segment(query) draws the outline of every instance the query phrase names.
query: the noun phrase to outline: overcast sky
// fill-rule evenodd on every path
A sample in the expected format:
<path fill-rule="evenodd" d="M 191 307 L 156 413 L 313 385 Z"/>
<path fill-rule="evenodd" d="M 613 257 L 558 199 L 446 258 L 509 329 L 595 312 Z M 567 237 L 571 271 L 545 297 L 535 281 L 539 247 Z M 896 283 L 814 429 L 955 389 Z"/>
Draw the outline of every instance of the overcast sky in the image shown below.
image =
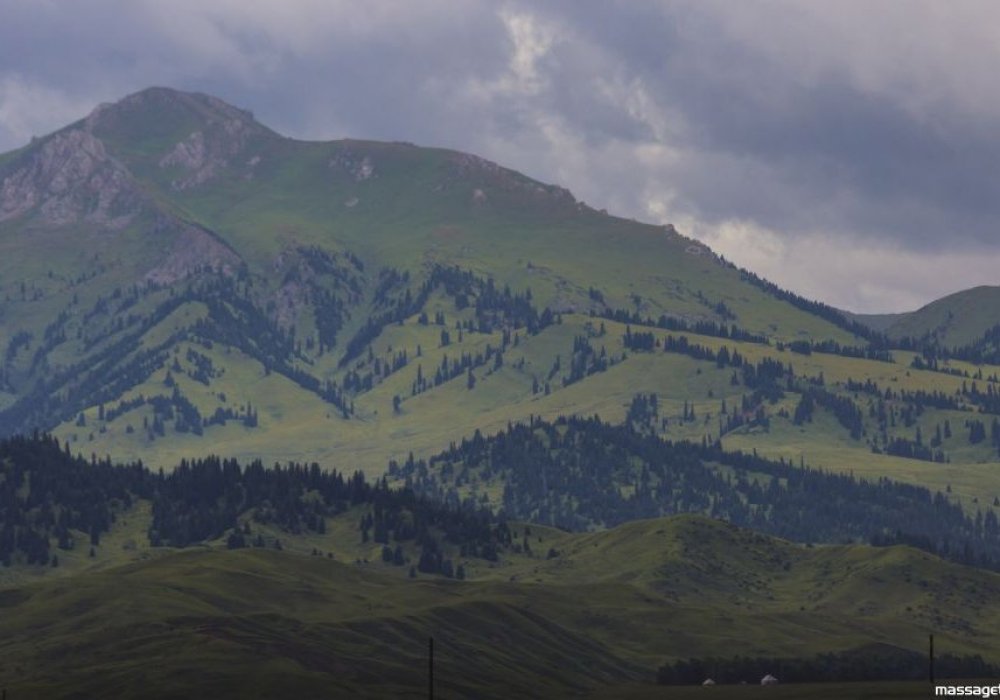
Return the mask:
<path fill-rule="evenodd" d="M 670 222 L 723 255 L 799 293 L 854 311 L 908 311 L 947 293 L 979 284 L 1000 284 L 1000 89 L 1000 6 L 993 2 L 745 0 L 637 1 L 357 0 L 0 0 L 0 151 L 9 150 L 87 114 L 96 105 L 155 84 L 207 92 L 254 112 L 258 119 L 281 133 L 302 138 L 365 137 L 450 147 L 484 156 L 544 181 L 565 185 L 591 206 L 649 222 Z"/>

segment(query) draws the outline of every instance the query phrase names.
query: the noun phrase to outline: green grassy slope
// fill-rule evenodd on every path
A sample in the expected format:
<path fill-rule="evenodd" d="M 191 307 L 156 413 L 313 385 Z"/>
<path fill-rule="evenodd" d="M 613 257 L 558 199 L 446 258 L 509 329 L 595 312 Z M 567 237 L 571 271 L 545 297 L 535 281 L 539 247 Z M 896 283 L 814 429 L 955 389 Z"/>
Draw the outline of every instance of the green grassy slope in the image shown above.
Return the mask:
<path fill-rule="evenodd" d="M 885 427 L 886 437 L 913 440 L 918 427 L 926 444 L 947 421 L 953 433 L 939 446 L 950 462 L 938 463 L 871 452 L 873 444 L 883 445 L 879 420 L 871 414 L 874 396 L 847 389 L 847 381 L 873 381 L 882 391 L 940 393 L 951 396 L 976 380 L 908 367 L 909 354 L 897 352 L 895 364 L 819 353 L 804 355 L 766 346 L 691 334 L 673 334 L 710 349 L 730 348 L 754 364 L 770 358 L 792 368 L 799 381 L 778 403 L 762 402 L 768 425 L 750 424 L 720 433 L 720 418 L 731 416 L 752 392 L 742 382 L 733 383 L 734 369 L 670 352 L 626 352 L 622 344 L 626 326 L 606 320 L 604 336 L 595 335 L 600 322 L 585 316 L 565 315 L 560 323 L 507 349 L 503 368 L 476 370 L 477 386 L 469 391 L 464 375 L 414 396 L 410 394 L 419 372 L 430 377 L 446 354 L 452 358 L 500 344 L 499 334 L 468 333 L 441 348 L 438 327 L 421 325 L 414 317 L 390 327 L 372 344 L 375 358 L 387 359 L 405 348 L 414 360 L 373 388 L 353 398 L 357 415 L 346 421 L 334 407 L 239 352 L 229 348 L 181 341 L 172 355 L 182 370 L 171 371 L 172 359 L 122 396 L 123 401 L 140 395 L 169 397 L 174 390 L 164 385 L 169 370 L 179 391 L 207 417 L 219 409 L 253 405 L 259 416 L 259 426 L 250 429 L 237 421 L 205 428 L 203 437 L 167 429 L 164 436 L 152 435 L 142 425 L 152 423 L 156 414 L 148 404 L 101 421 L 97 404 L 86 409 L 83 427 L 76 418 L 59 426 L 55 433 L 76 451 L 145 461 L 164 467 L 211 452 L 243 459 L 314 461 L 343 470 L 363 469 L 370 475 L 381 474 L 390 460 L 404 461 L 410 452 L 425 458 L 479 430 L 488 435 L 503 430 L 509 422 L 571 414 L 594 415 L 613 422 L 622 421 L 634 394 L 654 392 L 660 403 L 658 433 L 671 440 L 721 439 L 727 449 L 757 450 L 763 455 L 868 477 L 885 476 L 950 492 L 973 510 L 989 507 L 1000 492 L 997 451 L 988 439 L 971 445 L 966 420 L 992 420 L 976 413 L 971 403 L 962 411 L 925 407 L 911 419 L 903 418 L 909 402 L 897 399 L 883 402 L 896 414 Z M 853 401 L 863 415 L 864 435 L 855 440 L 828 410 L 818 408 L 813 420 L 796 426 L 791 417 L 810 378 L 823 376 L 826 390 Z M 574 337 L 591 336 L 590 343 L 625 361 L 564 387 Z M 206 385 L 190 378 L 196 367 L 187 358 L 188 349 L 210 358 L 223 371 Z M 534 380 L 546 381 L 558 354 L 563 368 L 551 379 L 551 393 L 532 392 Z M 951 370 L 991 376 L 1000 369 L 952 362 Z M 684 404 L 692 406 L 698 419 L 682 420 Z M 393 411 L 393 396 L 401 396 L 400 412 Z M 199 318 L 197 307 L 190 308 L 189 319 Z"/>
<path fill-rule="evenodd" d="M 985 332 L 1000 322 L 1000 287 L 990 286 L 980 286 L 952 294 L 932 302 L 911 313 L 877 316 L 855 315 L 857 319 L 885 333 L 892 338 L 919 338 L 930 335 L 944 346 L 962 346 L 970 344 L 981 338 Z"/>
<path fill-rule="evenodd" d="M 385 406 L 408 389 L 400 375 L 367 390 L 345 392 L 359 410 L 345 426 L 335 407 L 321 407 L 300 382 L 256 381 L 252 363 L 280 360 L 321 386 L 330 381 L 341 386 L 348 371 L 371 367 L 342 365 L 348 341 L 406 292 L 415 292 L 434 267 L 455 265 L 516 294 L 531 292 L 534 309 L 562 312 L 620 309 L 654 319 L 662 315 L 692 321 L 735 322 L 752 331 L 784 339 L 808 338 L 855 342 L 847 331 L 754 287 L 704 247 L 666 227 L 651 226 L 592 211 L 563 190 L 467 154 L 406 144 L 351 140 L 318 144 L 285 139 L 254 121 L 251 115 L 209 97 L 155 88 L 133 95 L 10 155 L 0 167 L 34 207 L 0 214 L 0 408 L 14 411 L 0 418 L 0 429 L 8 432 L 62 424 L 61 434 L 104 405 L 165 393 L 155 388 L 178 353 L 183 365 L 198 323 L 220 324 L 204 307 L 228 285 L 227 303 L 248 299 L 259 317 L 232 332 L 254 338 L 264 322 L 273 336 L 292 339 L 266 359 L 227 339 L 208 353 L 218 371 L 211 378 L 214 394 L 262 404 L 260 432 L 211 428 L 218 450 L 271 457 L 326 458 L 350 448 L 369 470 L 381 467 L 387 436 L 427 435 L 451 439 L 460 435 L 448 421 L 387 421 Z M 201 448 L 192 435 L 172 435 L 152 443 L 138 439 L 150 411 L 141 408 L 95 435 L 91 450 L 138 454 L 162 464 Z M 505 371 L 507 387 L 476 407 L 472 414 L 491 413 L 496 421 L 524 415 L 517 404 L 525 375 Z M 387 326 L 372 342 L 391 358 L 390 346 L 435 351 L 437 330 L 400 335 Z M 424 310 L 445 312 L 449 325 L 475 316 L 456 307 L 458 300 L 436 290 Z M 535 375 L 562 350 L 558 333 L 535 343 Z M 204 412 L 236 403 L 205 396 L 182 382 L 181 390 Z M 89 443 L 91 430 L 74 430 L 77 440 Z M 474 350 L 481 338 L 452 350 Z M 430 399 L 432 392 L 413 401 L 413 408 Z"/>
<path fill-rule="evenodd" d="M 941 651 L 990 654 L 995 648 L 1000 576 L 957 567 L 906 548 L 800 547 L 695 516 L 636 522 L 605 533 L 570 535 L 539 529 L 533 534 L 558 545 L 558 557 L 515 555 L 493 568 L 475 569 L 470 581 L 401 578 L 389 564 L 362 565 L 274 550 L 202 550 L 180 552 L 118 568 L 0 590 L 5 635 L 0 640 L 0 671 L 14 697 L 72 697 L 113 694 L 117 697 L 174 697 L 186 694 L 243 697 L 311 696 L 417 697 L 425 692 L 426 637 L 435 637 L 438 692 L 445 696 L 511 697 L 563 697 L 650 681 L 657 666 L 669 658 L 738 654 L 792 656 L 853 648 L 875 641 L 921 650 L 929 630 L 937 634 Z"/>
<path fill-rule="evenodd" d="M 5 596 L 17 602 L 5 610 L 4 676 L 13 677 L 10 691 L 48 697 L 113 694 L 117 697 L 172 697 L 186 693 L 224 697 L 260 697 L 419 696 L 424 690 L 426 637 L 433 633 L 438 643 L 439 692 L 461 694 L 492 687 L 521 695 L 538 697 L 595 680 L 635 677 L 637 671 L 590 641 L 510 603 L 449 582 L 394 582 L 333 561 L 256 551 L 235 553 L 190 552 L 103 574 L 78 577 L 71 587 L 44 586 Z M 16 670 L 44 659 L 51 661 L 25 672 Z M 24 644 L 28 629 L 37 642 Z"/>
<path fill-rule="evenodd" d="M 456 264 L 519 288 L 531 287 L 540 303 L 558 308 L 588 308 L 588 288 L 600 290 L 612 308 L 634 308 L 655 318 L 663 313 L 717 319 L 713 306 L 723 301 L 747 329 L 789 338 L 814 337 L 849 341 L 850 335 L 743 282 L 738 272 L 721 262 L 707 248 L 667 227 L 647 225 L 597 212 L 577 202 L 568 192 L 467 154 L 406 144 L 350 140 L 320 143 L 281 139 L 244 115 L 235 115 L 202 97 L 149 90 L 108 111 L 96 131 L 160 199 L 223 236 L 247 261 L 265 268 L 290 247 L 308 245 L 352 250 L 368 264 L 421 272 L 427 263 Z M 238 153 L 196 186 L 178 186 L 178 176 L 191 172 L 180 166 L 162 167 L 164 154 L 199 126 L 207 142 L 222 138 L 220 123 L 237 123 L 247 135 Z"/>
<path fill-rule="evenodd" d="M 1000 490 L 994 441 L 970 442 L 967 421 L 993 419 L 963 398 L 961 410 L 920 407 L 905 399 L 888 400 L 892 420 L 880 426 L 873 395 L 848 390 L 847 381 L 876 382 L 881 390 L 956 393 L 965 381 L 992 388 L 1000 367 L 942 363 L 952 374 L 913 369 L 909 353 L 897 352 L 893 363 L 816 353 L 801 355 L 778 345 L 804 339 L 862 346 L 848 331 L 752 284 L 707 249 L 673 230 L 609 216 L 580 204 L 568 192 L 466 154 L 405 144 L 350 140 L 317 144 L 282 138 L 241 111 L 206 96 L 154 89 L 130 97 L 0 160 L 0 175 L 13 177 L 41 200 L 32 210 L 0 220 L 0 431 L 52 429 L 82 454 L 108 454 L 170 468 L 180 459 L 214 452 L 246 459 L 318 461 L 327 466 L 381 473 L 390 459 L 430 455 L 478 430 L 488 434 L 534 415 L 593 414 L 618 422 L 638 392 L 656 392 L 661 406 L 660 434 L 670 439 L 707 439 L 824 468 L 903 479 L 951 491 L 973 510 L 988 507 Z M 721 401 L 732 411 L 753 393 L 726 368 L 679 354 L 626 352 L 623 325 L 589 316 L 610 311 L 732 325 L 769 337 L 770 346 L 675 332 L 713 351 L 725 345 L 756 364 L 767 357 L 793 367 L 799 380 L 780 401 L 761 403 L 767 422 L 720 430 Z M 533 311 L 558 311 L 559 320 L 533 335 L 502 316 L 481 333 L 476 305 L 486 294 L 436 286 L 418 308 L 404 305 L 439 265 L 454 265 L 515 294 L 530 292 Z M 853 400 L 863 415 L 863 434 L 856 439 L 823 408 L 811 423 L 795 424 L 791 418 L 809 379 L 822 377 L 829 392 Z M 953 315 L 946 336 L 954 342 L 982 328 L 995 305 L 986 287 L 940 302 Z M 947 420 L 953 432 L 939 446 L 949 462 L 934 463 L 883 454 L 886 442 L 921 432 L 925 444 Z M 503 361 L 475 367 L 476 389 L 468 391 L 466 374 L 416 392 L 418 373 L 430 380 L 441 363 L 488 352 L 504 346 Z M 613 366 L 564 386 L 578 336 L 615 361 Z M 175 418 L 181 401 L 196 407 L 201 433 Z M 63 161 L 119 178 L 74 178 Z M 59 177 L 70 183 L 68 199 L 53 199 L 47 185 Z M 380 323 L 347 358 L 346 347 L 376 317 Z M 406 366 L 383 369 L 405 350 Z M 683 420 L 683 406 L 693 406 L 698 420 Z M 107 222 L 127 214 L 127 226 Z M 93 181 L 113 183 L 93 191 Z"/>

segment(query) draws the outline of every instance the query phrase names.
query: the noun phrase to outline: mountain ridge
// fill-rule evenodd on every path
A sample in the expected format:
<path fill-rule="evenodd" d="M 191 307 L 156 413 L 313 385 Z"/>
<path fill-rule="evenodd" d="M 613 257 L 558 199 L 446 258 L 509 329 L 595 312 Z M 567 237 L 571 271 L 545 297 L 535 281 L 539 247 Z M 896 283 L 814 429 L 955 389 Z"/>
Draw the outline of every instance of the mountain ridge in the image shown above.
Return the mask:
<path fill-rule="evenodd" d="M 122 99 L 0 160 L 0 180 L 11 193 L 34 187 L 32 196 L 11 195 L 0 236 L 0 433 L 49 429 L 81 450 L 169 465 L 202 454 L 207 443 L 235 457 L 316 460 L 332 466 L 347 458 L 373 475 L 413 451 L 426 458 L 479 429 L 498 431 L 509 422 L 589 411 L 617 421 L 636 393 L 655 391 L 665 403 L 661 433 L 691 439 L 766 439 L 752 421 L 715 423 L 719 400 L 743 404 L 744 382 L 696 357 L 647 357 L 626 338 L 631 324 L 663 350 L 664 335 L 682 333 L 690 347 L 720 348 L 790 366 L 806 361 L 812 376 L 851 379 L 831 358 L 817 365 L 802 352 L 890 359 L 880 339 L 823 304 L 803 299 L 732 265 L 672 227 L 644 224 L 594 211 L 567 192 L 472 155 L 449 150 L 355 139 L 312 143 L 286 138 L 257 123 L 251 114 L 208 96 L 155 88 Z M 745 415 L 784 420 L 795 409 L 755 393 Z M 884 364 L 852 364 L 854 378 L 881 375 Z M 918 374 L 908 384 L 938 387 L 940 377 Z M 709 423 L 685 419 L 694 404 Z M 871 425 L 860 449 L 873 447 Z M 841 457 L 819 466 L 840 469 Z"/>
<path fill-rule="evenodd" d="M 907 339 L 924 340 L 949 348 L 973 345 L 982 339 L 985 333 L 1000 323 L 1000 286 L 990 285 L 981 285 L 952 293 L 928 303 L 916 310 L 902 313 L 875 315 L 856 314 L 852 317 L 895 340 Z"/>

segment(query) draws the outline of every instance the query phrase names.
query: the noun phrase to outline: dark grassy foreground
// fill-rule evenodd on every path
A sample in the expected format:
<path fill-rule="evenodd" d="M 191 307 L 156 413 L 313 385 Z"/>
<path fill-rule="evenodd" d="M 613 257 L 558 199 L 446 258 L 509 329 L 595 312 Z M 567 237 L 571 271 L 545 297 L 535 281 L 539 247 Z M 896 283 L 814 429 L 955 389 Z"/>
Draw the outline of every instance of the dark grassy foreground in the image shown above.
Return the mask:
<path fill-rule="evenodd" d="M 166 551 L 137 562 L 0 589 L 0 687 L 7 687 L 9 698 L 227 698 L 426 697 L 428 636 L 435 637 L 436 698 L 693 697 L 695 692 L 720 697 L 923 697 L 920 683 L 700 688 L 655 686 L 656 668 L 669 659 L 740 654 L 787 658 L 855 648 L 875 642 L 922 651 L 928 631 L 935 631 L 941 653 L 995 655 L 1000 576 L 950 564 L 908 548 L 799 547 L 702 518 L 683 517 L 637 522 L 606 532 L 563 536 L 556 559 L 523 557 L 472 570 L 473 581 L 421 576 L 411 581 L 397 568 L 379 563 L 364 565 L 270 549 Z"/>
<path fill-rule="evenodd" d="M 4 642 L 0 642 L 0 671 L 11 698 L 90 697 L 132 698 L 424 697 L 426 682 L 426 646 L 429 633 L 437 640 L 438 689 L 442 697 L 549 696 L 642 677 L 642 669 L 609 653 L 602 646 L 537 614 L 509 593 L 488 585 L 474 587 L 446 581 L 409 582 L 362 571 L 335 561 L 262 551 L 221 552 L 199 551 L 173 555 L 111 571 L 5 592 L 2 597 Z"/>

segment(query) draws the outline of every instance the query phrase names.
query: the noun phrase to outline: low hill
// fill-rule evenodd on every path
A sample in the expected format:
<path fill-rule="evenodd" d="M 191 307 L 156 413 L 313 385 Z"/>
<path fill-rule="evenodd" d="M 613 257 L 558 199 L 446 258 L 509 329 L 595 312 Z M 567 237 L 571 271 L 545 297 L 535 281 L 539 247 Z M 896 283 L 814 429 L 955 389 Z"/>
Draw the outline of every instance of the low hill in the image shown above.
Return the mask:
<path fill-rule="evenodd" d="M 652 680 L 663 661 L 694 656 L 773 656 L 793 658 L 856 648 L 875 641 L 921 651 L 931 630 L 938 635 L 940 653 L 985 653 L 996 648 L 1000 576 L 955 566 L 907 548 L 804 547 L 740 530 L 716 521 L 691 516 L 637 522 L 603 533 L 562 536 L 555 556 L 521 556 L 485 569 L 468 581 L 395 577 L 391 564 L 360 565 L 266 549 L 185 551 L 110 569 L 0 591 L 5 633 L 0 642 L 0 662 L 6 686 L 15 697 L 72 697 L 114 694 L 122 698 L 212 694 L 216 698 L 303 695 L 314 697 L 419 697 L 426 692 L 426 638 L 434 636 L 437 692 L 486 697 L 563 697 Z"/>
<path fill-rule="evenodd" d="M 425 636 L 436 637 L 445 687 L 465 695 L 547 697 L 650 680 L 659 667 L 682 658 L 807 658 L 882 643 L 899 649 L 908 675 L 928 631 L 939 635 L 942 652 L 993 658 L 1000 575 L 955 565 L 912 547 L 813 544 L 831 509 L 849 513 L 832 539 L 905 516 L 947 533 L 954 548 L 973 558 L 985 542 L 981 526 L 939 496 L 886 482 L 850 491 L 848 478 L 817 474 L 815 484 L 796 468 L 745 456 L 745 464 L 706 461 L 695 445 L 672 446 L 613 425 L 580 433 L 585 421 L 552 424 L 539 423 L 492 440 L 455 446 L 455 454 L 487 456 L 466 471 L 479 471 L 502 451 L 536 455 L 526 464 L 580 501 L 580 515 L 597 515 L 592 498 L 566 478 L 588 474 L 588 464 L 572 449 L 587 437 L 627 456 L 637 474 L 648 472 L 631 495 L 663 491 L 666 477 L 682 499 L 663 502 L 672 508 L 710 511 L 733 506 L 742 494 L 703 493 L 703 486 L 757 480 L 766 485 L 745 491 L 750 509 L 769 516 L 754 526 L 780 530 L 807 543 L 771 537 L 697 514 L 635 520 L 607 530 L 576 533 L 419 497 L 406 490 L 301 465 L 268 468 L 209 458 L 164 472 L 75 458 L 49 437 L 0 440 L 0 594 L 5 634 L 0 641 L 0 669 L 11 688 L 38 697 L 116 694 L 218 694 L 223 697 L 284 692 L 390 696 L 419 685 Z M 791 509 L 807 491 L 821 495 L 811 511 Z M 503 501 L 530 503 L 529 493 L 507 486 Z M 556 450 L 574 471 L 542 456 Z M 628 495 L 627 481 L 600 488 Z M 444 475 L 458 463 L 432 463 Z M 768 478 L 767 470 L 785 469 L 783 478 Z"/>
<path fill-rule="evenodd" d="M 940 346 L 949 348 L 973 345 L 983 337 L 985 333 L 1000 323 L 1000 286 L 980 286 L 951 294 L 928 304 L 913 312 L 897 314 L 875 315 L 851 315 L 856 319 L 895 340 L 910 338 L 919 340 L 927 339 Z"/>
<path fill-rule="evenodd" d="M 674 444 L 627 427 L 574 418 L 512 427 L 493 438 L 465 441 L 427 463 L 421 460 L 391 465 L 388 473 L 407 488 L 391 488 L 386 478 L 369 483 L 359 471 L 350 476 L 301 463 L 266 467 L 258 460 L 247 464 L 211 457 L 179 464 L 174 470 L 153 472 L 140 464 L 120 465 L 71 457 L 51 438 L 0 440 L 0 566 L 17 569 L 22 565 L 72 571 L 109 559 L 101 541 L 131 535 L 126 551 L 189 546 L 211 541 L 223 542 L 230 548 L 280 546 L 291 535 L 310 543 L 314 555 L 326 551 L 348 559 L 389 561 L 400 570 L 465 578 L 471 566 L 539 548 L 526 531 L 522 541 L 507 523 L 512 520 L 580 532 L 673 513 L 703 514 L 803 543 L 861 542 L 910 544 L 961 563 L 1000 571 L 997 519 L 992 509 L 972 515 L 941 493 L 880 478 L 877 482 L 823 472 L 689 442 Z M 365 547 L 344 549 L 350 541 Z"/>

